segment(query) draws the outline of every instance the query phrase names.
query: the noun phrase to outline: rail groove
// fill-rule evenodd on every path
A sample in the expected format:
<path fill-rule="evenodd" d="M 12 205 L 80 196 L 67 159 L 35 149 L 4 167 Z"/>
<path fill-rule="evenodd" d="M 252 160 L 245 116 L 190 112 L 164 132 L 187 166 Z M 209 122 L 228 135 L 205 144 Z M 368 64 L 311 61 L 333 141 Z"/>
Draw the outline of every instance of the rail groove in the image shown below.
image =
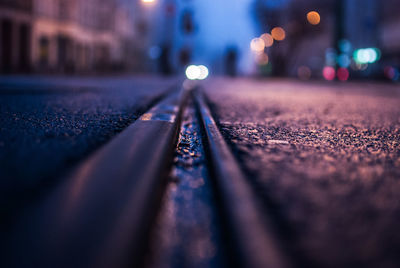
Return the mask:
<path fill-rule="evenodd" d="M 38 267 L 123 267 L 140 265 L 147 236 L 159 205 L 167 178 L 178 136 L 181 117 L 188 95 L 186 90 L 180 89 L 161 101 L 126 129 L 80 164 L 65 177 L 60 185 L 45 198 L 34 204 L 19 217 L 12 229 L 13 235 L 8 243 L 8 251 L 16 254 L 5 257 L 6 267 L 30 267 L 34 264 Z M 24 257 L 18 256 L 24 251 Z M 29 221 L 29 228 L 25 227 Z"/>
<path fill-rule="evenodd" d="M 234 253 L 238 263 L 235 264 L 239 267 L 280 267 L 284 268 L 291 267 L 280 247 L 278 241 L 268 220 L 261 211 L 260 204 L 256 199 L 252 190 L 221 134 L 213 118 L 203 95 L 199 90 L 195 90 L 194 94 L 197 109 L 204 133 L 204 142 L 208 158 L 211 168 L 217 193 L 229 232 L 233 246 Z"/>
<path fill-rule="evenodd" d="M 24 211 L 14 225 L 7 243 L 11 254 L 1 259 L 7 263 L 4 267 L 29 267 L 33 265 L 40 267 L 137 267 L 143 264 L 149 240 L 166 189 L 184 111 L 189 98 L 193 99 L 199 124 L 203 137 L 206 164 L 213 182 L 211 187 L 216 196 L 219 215 L 224 225 L 218 226 L 218 231 L 227 233 L 230 252 L 226 257 L 232 258 L 234 266 L 255 268 L 262 267 L 284 268 L 291 267 L 285 256 L 266 216 L 262 213 L 263 209 L 222 136 L 213 118 L 202 93 L 197 89 L 191 91 L 183 89 L 170 94 L 113 139 L 72 170 L 50 194 Z M 29 222 L 29 228 L 25 225 Z"/>

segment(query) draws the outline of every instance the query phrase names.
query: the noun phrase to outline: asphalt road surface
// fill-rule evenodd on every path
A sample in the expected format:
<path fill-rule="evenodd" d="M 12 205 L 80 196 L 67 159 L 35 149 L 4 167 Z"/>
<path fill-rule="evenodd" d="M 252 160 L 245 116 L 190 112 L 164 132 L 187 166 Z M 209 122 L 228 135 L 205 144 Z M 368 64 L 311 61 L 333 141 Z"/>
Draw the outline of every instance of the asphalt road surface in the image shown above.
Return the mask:
<path fill-rule="evenodd" d="M 225 138 L 235 153 L 240 164 L 262 197 L 266 212 L 271 213 L 283 245 L 298 265 L 322 267 L 399 267 L 400 234 L 397 229 L 400 215 L 400 87 L 375 84 L 328 84 L 273 81 L 259 81 L 214 79 L 204 85 L 216 119 Z"/>
<path fill-rule="evenodd" d="M 176 83 L 175 79 L 121 78 L 108 79 L 104 78 L 57 78 L 1 77 L 0 82 L 0 166 L 1 211 L 12 211 L 17 206 L 23 206 L 41 195 L 48 188 L 57 183 L 56 179 L 69 168 L 106 142 L 130 124 L 152 105 Z"/>
<path fill-rule="evenodd" d="M 154 220 L 150 217 L 148 241 L 135 246 L 145 252 L 143 258 L 149 267 L 218 267 L 228 263 L 235 266 L 234 248 L 241 248 L 230 244 L 234 239 L 225 214 L 228 207 L 233 219 L 241 220 L 246 211 L 236 211 L 219 196 L 215 163 L 226 163 L 226 170 L 231 170 L 237 163 L 243 172 L 253 195 L 254 202 L 257 214 L 269 219 L 266 229 L 272 236 L 280 259 L 294 267 L 399 267 L 400 234 L 397 229 L 400 216 L 400 86 L 375 83 L 345 83 L 301 82 L 286 80 L 261 80 L 212 78 L 200 84 L 198 89 L 205 93 L 206 101 L 224 139 L 237 162 L 222 158 L 217 161 L 208 159 L 213 149 L 205 137 L 203 122 L 211 122 L 211 118 L 199 120 L 201 106 L 190 96 L 187 106 L 182 103 L 183 119 L 175 153 L 165 165 L 167 182 L 159 205 L 153 204 L 134 202 L 130 206 L 151 210 L 159 206 Z M 41 245 L 39 229 L 46 233 L 45 224 L 64 214 L 57 207 L 57 193 L 64 193 L 60 179 L 71 169 L 114 141 L 116 134 L 143 121 L 155 119 L 154 124 L 168 124 L 148 111 L 174 88 L 180 80 L 148 77 L 130 78 L 56 78 L 0 77 L 0 205 L 2 218 L 0 229 L 6 238 L 0 244 L 0 253 L 6 257 L 15 255 L 23 263 L 30 263 L 30 259 L 47 259 L 36 254 L 42 250 L 28 245 Z M 117 185 L 103 178 L 103 184 L 94 176 L 85 189 L 98 195 L 82 196 L 82 203 L 75 203 L 80 216 L 65 222 L 79 222 L 76 226 L 66 226 L 65 232 L 56 226 L 49 226 L 66 238 L 76 257 L 71 263 L 80 263 L 80 252 L 100 245 L 101 237 L 109 234 L 107 229 L 101 229 L 101 219 L 111 227 L 116 219 L 137 219 L 139 215 L 120 215 L 120 200 L 131 200 L 130 192 L 141 195 L 129 187 L 139 177 L 128 181 L 128 188 L 124 189 L 124 180 L 118 184 L 119 196 L 112 197 Z M 237 183 L 225 177 L 224 186 L 234 196 Z M 69 260 L 70 254 L 63 251 L 51 256 L 52 261 Z M 181 110 L 168 105 L 160 106 L 171 115 Z M 255 234 L 242 229 L 243 225 L 238 227 L 241 234 Z M 13 252 L 7 252 L 10 248 L 10 241 L 14 243 Z M 244 240 L 242 245 L 258 245 Z M 129 240 L 129 233 L 120 236 Z M 85 207 L 85 201 L 90 200 L 90 206 Z M 252 255 L 259 257 L 264 255 L 259 252 Z M 93 196 L 105 200 L 96 201 Z M 121 252 L 130 252 L 125 247 Z M 248 251 L 246 257 L 253 258 Z M 16 260 L 10 257 L 10 264 Z"/>

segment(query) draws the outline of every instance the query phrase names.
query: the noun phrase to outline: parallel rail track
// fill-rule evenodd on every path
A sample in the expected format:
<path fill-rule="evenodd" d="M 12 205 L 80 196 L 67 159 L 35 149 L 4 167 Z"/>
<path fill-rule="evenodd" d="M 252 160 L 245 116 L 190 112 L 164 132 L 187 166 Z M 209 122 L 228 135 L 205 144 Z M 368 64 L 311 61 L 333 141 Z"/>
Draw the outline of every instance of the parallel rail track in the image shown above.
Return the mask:
<path fill-rule="evenodd" d="M 228 265 L 242 267 L 291 267 L 270 225 L 268 217 L 263 211 L 248 182 L 219 131 L 206 102 L 200 90 L 186 90 L 182 89 L 169 95 L 144 114 L 129 127 L 75 168 L 51 194 L 24 212 L 13 227 L 7 240 L 9 254 L 2 259 L 6 262 L 2 267 L 58 267 L 134 267 L 147 265 L 149 243 L 158 243 L 149 241 L 162 205 L 162 197 L 169 183 L 168 178 L 172 165 L 183 113 L 189 100 L 194 105 L 200 126 L 209 178 L 215 198 L 215 206 L 220 218 L 218 228 L 224 236 L 218 248 L 223 251 Z M 164 264 L 172 267 L 175 262 Z"/>

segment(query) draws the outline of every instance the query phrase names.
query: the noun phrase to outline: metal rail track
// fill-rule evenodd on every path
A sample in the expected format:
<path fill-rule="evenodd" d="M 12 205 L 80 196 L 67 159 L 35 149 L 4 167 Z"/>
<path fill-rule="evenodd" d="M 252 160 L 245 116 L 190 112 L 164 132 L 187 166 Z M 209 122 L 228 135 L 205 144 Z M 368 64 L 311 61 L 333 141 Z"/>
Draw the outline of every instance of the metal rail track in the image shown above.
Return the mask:
<path fill-rule="evenodd" d="M 234 253 L 238 262 L 238 267 L 290 267 L 288 262 L 279 246 L 278 240 L 275 236 L 267 217 L 263 213 L 259 203 L 229 148 L 217 127 L 202 93 L 198 89 L 195 93 L 196 105 L 204 133 L 204 141 L 216 189 L 222 208 L 222 212 L 225 219 L 224 221 L 228 226 Z"/>
<path fill-rule="evenodd" d="M 151 224 L 156 214 L 170 167 L 179 129 L 181 117 L 187 98 L 187 91 L 179 90 L 160 102 L 112 140 L 82 163 L 61 181 L 65 182 L 39 203 L 26 210 L 16 222 L 11 230 L 6 252 L 12 252 L 3 258 L 4 267 L 93 267 L 123 267 L 139 265 Z"/>
<path fill-rule="evenodd" d="M 171 168 L 183 112 L 190 97 L 194 101 L 203 138 L 203 146 L 206 152 L 206 160 L 216 198 L 215 205 L 218 209 L 223 226 L 218 226 L 220 232 L 226 233 L 226 256 L 231 264 L 238 267 L 267 267 L 282 268 L 291 267 L 284 254 L 270 224 L 249 184 L 218 129 L 203 95 L 199 90 L 190 91 L 182 89 L 171 94 L 143 115 L 129 127 L 75 168 L 51 194 L 26 210 L 16 222 L 7 239 L 7 250 L 10 254 L 1 259 L 4 267 L 138 267 L 144 264 L 149 241 L 168 181 L 169 172 Z"/>

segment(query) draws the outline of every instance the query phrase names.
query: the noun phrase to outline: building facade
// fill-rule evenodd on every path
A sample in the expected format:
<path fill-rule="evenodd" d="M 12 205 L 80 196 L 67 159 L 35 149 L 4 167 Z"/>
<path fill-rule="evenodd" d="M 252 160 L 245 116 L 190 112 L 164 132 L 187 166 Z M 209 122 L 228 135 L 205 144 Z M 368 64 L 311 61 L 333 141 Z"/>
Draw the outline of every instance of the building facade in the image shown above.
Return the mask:
<path fill-rule="evenodd" d="M 382 61 L 385 67 L 391 67 L 396 69 L 398 74 L 397 81 L 400 81 L 400 17 L 398 14 L 398 1 L 394 0 L 386 0 L 385 4 L 382 8 L 382 14 L 381 18 L 382 24 L 382 29 L 380 33 L 382 52 Z"/>
<path fill-rule="evenodd" d="M 16 71 L 29 71 L 30 67 L 31 52 L 30 45 L 30 41 L 32 37 L 33 7 L 33 0 L 0 0 L 0 72 L 6 73 Z"/>
<path fill-rule="evenodd" d="M 0 0 L 1 42 L 0 50 L 1 72 L 26 72 L 24 71 L 67 73 L 119 70 L 129 68 L 134 60 L 131 56 L 132 49 L 130 45 L 135 37 L 133 11 L 126 6 L 127 1 L 117 0 Z"/>
<path fill-rule="evenodd" d="M 186 67 L 190 64 L 207 65 L 211 74 L 224 74 L 226 71 L 226 61 L 229 52 L 235 51 L 236 59 L 232 65 L 236 65 L 238 73 L 245 74 L 251 72 L 251 55 L 249 51 L 249 44 L 254 34 L 251 15 L 249 11 L 249 5 L 254 0 L 226 1 L 203 0 L 199 1 L 165 0 L 158 0 L 159 5 L 153 7 L 157 24 L 153 33 L 152 40 L 152 45 L 160 48 L 161 52 L 158 61 L 161 65 L 160 69 L 169 69 L 172 73 L 183 74 Z"/>

